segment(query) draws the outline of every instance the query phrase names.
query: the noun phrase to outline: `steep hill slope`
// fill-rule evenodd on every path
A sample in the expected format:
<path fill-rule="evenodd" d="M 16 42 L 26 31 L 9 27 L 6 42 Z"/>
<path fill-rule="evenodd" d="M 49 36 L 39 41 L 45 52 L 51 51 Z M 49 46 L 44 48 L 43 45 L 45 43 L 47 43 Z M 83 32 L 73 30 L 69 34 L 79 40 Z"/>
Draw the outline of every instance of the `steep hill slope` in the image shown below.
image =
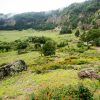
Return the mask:
<path fill-rule="evenodd" d="M 83 29 L 89 29 L 95 27 L 95 28 L 99 28 L 100 26 L 100 1 L 98 0 L 89 0 L 87 1 L 86 1 L 82 3 L 77 3 L 71 4 L 71 5 L 67 7 L 62 10 L 58 10 L 47 12 L 30 12 L 26 13 L 18 14 L 12 17 L 9 17 L 6 15 L 1 14 L 0 21 L 0 27 L 1 31 L 3 29 L 15 29 L 19 30 L 31 28 L 35 29 L 44 30 L 48 30 L 53 29 L 58 26 L 63 26 L 67 25 L 66 26 L 73 29 L 74 28 L 79 27 Z"/>

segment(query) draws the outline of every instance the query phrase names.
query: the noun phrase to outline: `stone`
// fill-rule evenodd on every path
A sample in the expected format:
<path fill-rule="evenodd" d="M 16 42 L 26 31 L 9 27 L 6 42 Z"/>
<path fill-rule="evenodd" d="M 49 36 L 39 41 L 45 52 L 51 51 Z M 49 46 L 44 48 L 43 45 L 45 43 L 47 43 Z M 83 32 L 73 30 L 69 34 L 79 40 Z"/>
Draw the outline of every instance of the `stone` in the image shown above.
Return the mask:
<path fill-rule="evenodd" d="M 23 72 L 21 71 L 26 71 L 27 70 L 27 66 L 25 62 L 23 60 L 19 60 L 14 62 L 13 63 L 4 65 L 0 67 L 0 79 L 2 79 L 7 76 L 12 75 L 16 73 Z"/>
<path fill-rule="evenodd" d="M 11 71 L 11 73 L 13 73 L 25 71 L 27 70 L 27 66 L 23 60 L 19 60 L 15 62 L 11 65 L 10 69 Z"/>
<path fill-rule="evenodd" d="M 86 78 L 92 78 L 90 79 L 94 78 L 98 80 L 100 80 L 100 75 L 97 74 L 94 70 L 90 69 L 84 69 L 86 70 L 81 70 L 78 74 L 79 78 L 83 79 Z"/>

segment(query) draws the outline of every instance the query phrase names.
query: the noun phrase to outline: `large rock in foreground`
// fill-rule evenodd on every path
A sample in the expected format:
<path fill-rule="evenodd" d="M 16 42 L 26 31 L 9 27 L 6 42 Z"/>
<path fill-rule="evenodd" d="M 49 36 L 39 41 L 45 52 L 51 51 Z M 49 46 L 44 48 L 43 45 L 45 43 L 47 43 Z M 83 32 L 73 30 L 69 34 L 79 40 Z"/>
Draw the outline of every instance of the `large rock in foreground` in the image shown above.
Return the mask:
<path fill-rule="evenodd" d="M 93 78 L 99 80 L 100 80 L 100 75 L 97 74 L 94 70 L 90 69 L 86 69 L 81 71 L 78 73 L 79 78 L 83 79 L 86 78 L 91 78 L 92 79 Z"/>
<path fill-rule="evenodd" d="M 10 66 L 11 73 L 21 72 L 25 70 L 27 70 L 27 66 L 23 60 L 19 60 L 15 62 Z"/>
<path fill-rule="evenodd" d="M 27 70 L 27 66 L 25 62 L 23 60 L 20 60 L 16 61 L 13 63 L 2 66 L 1 65 L 0 72 L 0 79 L 1 79 L 9 75 L 13 75 L 13 74 L 21 72 Z"/>

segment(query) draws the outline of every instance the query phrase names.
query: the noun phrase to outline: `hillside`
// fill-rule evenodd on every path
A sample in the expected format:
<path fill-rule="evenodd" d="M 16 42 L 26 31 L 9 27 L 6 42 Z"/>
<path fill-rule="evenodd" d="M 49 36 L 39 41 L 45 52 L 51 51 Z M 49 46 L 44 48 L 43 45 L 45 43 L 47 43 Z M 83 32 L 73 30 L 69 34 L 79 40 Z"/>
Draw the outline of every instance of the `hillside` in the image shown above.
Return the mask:
<path fill-rule="evenodd" d="M 39 30 L 48 30 L 53 29 L 58 26 L 67 26 L 67 27 L 72 29 L 75 28 L 80 27 L 82 29 L 86 29 L 86 30 L 91 28 L 94 27 L 98 27 L 96 28 L 100 27 L 100 1 L 98 0 L 89 0 L 82 3 L 77 3 L 71 4 L 71 5 L 67 7 L 62 10 L 58 10 L 47 12 L 33 12 L 18 14 L 13 16 L 13 17 L 9 15 L 11 14 L 5 15 L 1 14 L 0 21 L 0 28 L 1 30 L 6 29 L 6 30 L 8 29 L 12 30 L 10 29 L 17 29 L 19 30 L 31 28 Z"/>
<path fill-rule="evenodd" d="M 80 79 L 78 75 L 78 73 L 82 70 L 86 70 L 88 71 L 90 69 L 94 71 L 99 75 L 100 71 L 100 54 L 99 47 L 92 47 L 89 49 L 87 49 L 87 46 L 79 47 L 77 47 L 77 43 L 79 39 L 75 37 L 74 32 L 70 34 L 59 35 L 59 32 L 47 31 L 35 31 L 31 29 L 27 30 L 19 31 L 16 30 L 12 31 L 0 31 L 0 40 L 3 42 L 0 42 L 0 49 L 2 45 L 2 43 L 4 43 L 4 48 L 8 42 L 7 46 L 11 43 L 10 45 L 11 49 L 7 51 L 0 51 L 0 77 L 1 79 L 3 69 L 1 70 L 3 65 L 11 63 L 19 60 L 23 60 L 28 66 L 28 67 L 27 71 L 16 73 L 12 75 L 6 76 L 1 80 L 0 81 L 0 97 L 4 100 L 38 100 L 48 100 L 48 98 L 51 98 L 50 100 L 54 98 L 57 98 L 54 100 L 61 100 L 63 99 L 60 99 L 65 97 L 65 100 L 70 99 L 70 96 L 73 100 L 77 100 L 78 96 L 75 91 L 78 91 L 78 86 L 83 83 L 84 89 L 85 87 L 88 92 L 87 88 L 89 89 L 90 93 L 88 97 L 92 98 L 93 97 L 93 100 L 99 100 L 100 91 L 99 88 L 99 80 L 95 79 L 96 78 L 91 78 L 87 76 L 87 78 Z M 18 50 L 14 49 L 16 46 L 17 41 L 21 40 L 22 42 L 26 40 L 30 36 L 36 39 L 39 39 L 36 37 L 40 37 L 42 36 L 50 38 L 56 42 L 58 46 L 56 52 L 56 54 L 51 56 L 41 56 L 41 53 L 39 49 L 35 49 L 35 44 L 39 43 L 39 41 L 35 42 L 29 42 L 28 46 L 25 50 L 25 52 L 19 53 L 18 54 Z M 46 94 L 48 93 L 52 94 L 51 95 L 51 97 L 48 97 L 50 96 Z M 88 100 L 92 100 L 90 99 L 85 99 Z M 92 93 L 93 95 L 92 97 L 91 95 Z"/>
<path fill-rule="evenodd" d="M 87 0 L 82 3 L 76 3 L 69 5 L 71 6 L 66 7 L 61 10 L 57 10 L 45 12 L 30 12 L 13 15 L 14 14 L 0 14 L 0 100 L 100 100 L 100 0 Z"/>

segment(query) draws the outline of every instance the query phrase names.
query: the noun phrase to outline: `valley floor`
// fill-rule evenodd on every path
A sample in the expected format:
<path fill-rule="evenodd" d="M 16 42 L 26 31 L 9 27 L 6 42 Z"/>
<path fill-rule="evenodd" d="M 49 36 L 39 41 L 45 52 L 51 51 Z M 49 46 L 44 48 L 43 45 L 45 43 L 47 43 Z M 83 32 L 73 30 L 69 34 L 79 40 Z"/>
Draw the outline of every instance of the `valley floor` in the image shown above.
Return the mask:
<path fill-rule="evenodd" d="M 7 31 L 0 31 L 0 40 L 3 41 L 13 41 L 17 39 L 23 39 L 31 35 L 32 36 L 41 36 L 42 34 L 53 39 L 57 42 L 59 42 L 65 40 L 69 41 L 70 48 L 72 51 L 69 51 L 69 50 L 68 46 L 67 46 L 57 49 L 56 54 L 55 56 L 50 56 L 46 57 L 42 56 L 41 55 L 38 51 L 33 51 L 23 54 L 19 55 L 14 51 L 6 52 L 2 53 L 1 51 L 0 56 L 0 65 L 4 63 L 10 63 L 17 60 L 21 59 L 25 61 L 26 62 L 28 66 L 28 70 L 24 72 L 17 74 L 11 77 L 10 76 L 0 81 L 0 97 L 4 99 L 2 100 L 30 100 L 30 94 L 34 93 L 35 94 L 37 95 L 41 90 L 48 87 L 51 88 L 55 88 L 55 87 L 59 88 L 63 86 L 66 86 L 71 85 L 74 87 L 78 84 L 83 84 L 84 86 L 89 88 L 92 92 L 95 91 L 94 94 L 94 100 L 99 100 L 100 98 L 100 81 L 95 79 L 79 79 L 78 74 L 78 73 L 81 69 L 88 68 L 86 69 L 91 68 L 100 71 L 100 48 L 97 48 L 93 47 L 86 51 L 82 53 L 78 52 L 77 49 L 76 44 L 78 39 L 74 37 L 74 31 L 73 34 L 63 35 L 59 35 L 58 32 L 54 32 L 50 31 L 39 32 L 31 30 L 25 30 L 20 32 L 16 31 L 9 31 L 7 34 Z M 43 71 L 42 73 L 38 74 L 34 71 Z M 73 51 L 73 47 L 76 51 L 73 52 Z M 19 34 L 24 34 L 20 36 Z M 43 70 L 45 69 L 46 71 Z"/>

